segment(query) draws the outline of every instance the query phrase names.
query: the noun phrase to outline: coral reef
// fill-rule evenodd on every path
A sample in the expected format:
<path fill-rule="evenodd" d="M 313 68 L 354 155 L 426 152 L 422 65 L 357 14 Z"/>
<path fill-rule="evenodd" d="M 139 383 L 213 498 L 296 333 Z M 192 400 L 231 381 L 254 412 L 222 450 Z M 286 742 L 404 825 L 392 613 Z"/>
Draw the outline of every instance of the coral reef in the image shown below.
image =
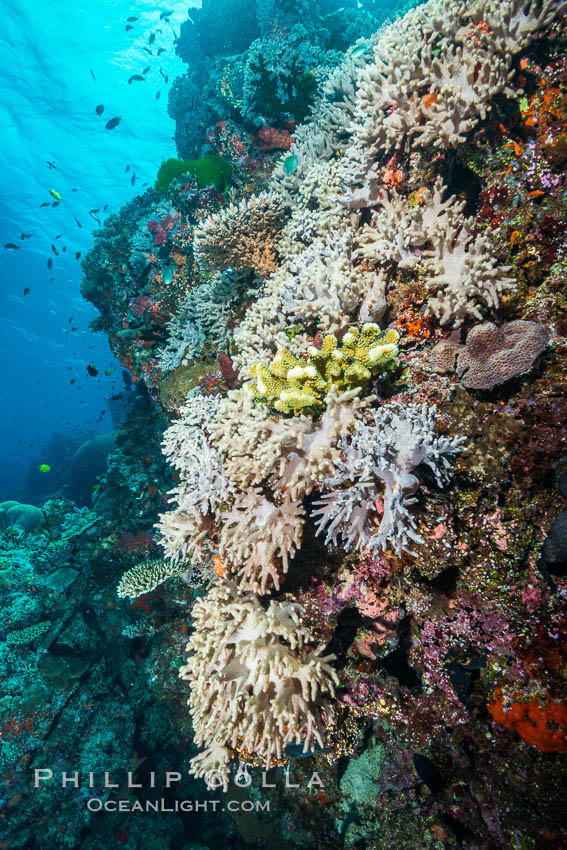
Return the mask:
<path fill-rule="evenodd" d="M 378 3 L 364 9 L 306 0 L 249 4 L 225 0 L 192 11 L 177 48 L 189 68 L 169 94 L 179 156 L 194 162 L 215 158 L 231 165 L 230 183 L 205 180 L 176 160 L 162 171 L 161 194 L 151 189 L 106 221 L 84 263 L 83 292 L 102 314 L 96 323 L 137 383 L 136 399 L 85 511 L 59 500 L 43 505 L 46 525 L 30 534 L 4 523 L 14 504 L 0 505 L 1 667 L 9 735 L 8 767 L 69 727 L 69 741 L 90 765 L 104 725 L 95 697 L 104 689 L 121 739 L 108 747 L 113 758 L 163 764 L 192 772 L 178 793 L 199 798 L 200 782 L 260 801 L 270 787 L 271 813 L 228 813 L 200 839 L 206 846 L 377 847 L 552 848 L 567 843 L 559 790 L 565 778 L 566 635 L 565 504 L 567 321 L 565 3 L 549 0 L 428 0 L 377 28 Z M 21 688 L 6 659 L 12 658 L 31 683 Z M 241 10 L 247 32 L 225 27 Z M 179 819 L 171 816 L 171 840 L 178 843 Z M 323 784 L 305 788 L 314 770 Z M 177 678 L 185 643 L 190 657 Z"/>

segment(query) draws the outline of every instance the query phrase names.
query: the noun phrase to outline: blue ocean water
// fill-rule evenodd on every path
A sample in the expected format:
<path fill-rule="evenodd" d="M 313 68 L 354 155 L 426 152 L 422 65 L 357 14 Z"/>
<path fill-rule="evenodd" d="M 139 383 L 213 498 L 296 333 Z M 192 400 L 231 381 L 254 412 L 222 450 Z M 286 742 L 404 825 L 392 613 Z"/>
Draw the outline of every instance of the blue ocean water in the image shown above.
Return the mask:
<path fill-rule="evenodd" d="M 88 328 L 97 311 L 79 296 L 80 260 L 90 246 L 96 221 L 117 210 L 153 180 L 161 159 L 175 155 L 174 123 L 167 114 L 167 94 L 172 81 L 184 68 L 174 49 L 174 40 L 191 3 L 170 3 L 168 20 L 159 20 L 162 7 L 148 0 L 106 0 L 81 4 L 51 0 L 41 4 L 26 0 L 5 0 L 0 5 L 2 25 L 0 31 L 0 165 L 3 183 L 0 192 L 0 356 L 4 365 L 0 397 L 3 414 L 0 424 L 0 499 L 21 497 L 30 463 L 34 462 L 54 432 L 82 436 L 110 431 L 108 398 L 124 389 L 119 365 L 111 355 L 105 335 L 92 333 Z M 115 129 L 105 130 L 106 123 L 115 116 L 122 120 Z M 152 31 L 156 35 L 151 57 L 146 51 Z M 150 66 L 143 81 L 127 81 Z M 91 363 L 99 373 L 94 378 L 86 371 Z M 126 32 L 127 17 L 138 18 Z M 51 189 L 62 196 L 56 207 Z M 44 457 L 43 462 L 57 464 L 57 457 Z M 95 110 L 102 103 L 105 111 L 99 116 Z M 4 244 L 17 244 L 17 249 L 4 249 Z"/>

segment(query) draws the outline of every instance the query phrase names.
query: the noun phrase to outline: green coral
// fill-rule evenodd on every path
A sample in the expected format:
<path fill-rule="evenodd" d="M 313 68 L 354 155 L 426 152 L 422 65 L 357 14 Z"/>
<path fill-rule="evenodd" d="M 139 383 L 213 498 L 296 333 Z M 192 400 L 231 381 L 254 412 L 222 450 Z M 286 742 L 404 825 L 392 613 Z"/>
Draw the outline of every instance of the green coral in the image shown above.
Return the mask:
<path fill-rule="evenodd" d="M 30 643 L 48 630 L 52 623 L 48 621 L 41 621 L 41 622 L 21 630 L 15 630 L 8 633 L 6 637 L 7 644 L 12 645 L 24 645 Z"/>
<path fill-rule="evenodd" d="M 232 167 L 231 163 L 219 157 L 211 156 L 205 156 L 195 160 L 169 158 L 162 163 L 159 169 L 154 189 L 161 194 L 167 193 L 172 181 L 183 174 L 189 174 L 197 178 L 199 188 L 212 187 L 224 193 L 232 173 Z"/>
<path fill-rule="evenodd" d="M 272 122 L 278 122 L 286 115 L 291 115 L 296 122 L 301 123 L 306 119 L 317 88 L 317 79 L 313 73 L 299 70 L 299 61 L 294 59 L 289 73 L 285 75 L 281 74 L 275 80 L 273 72 L 266 67 L 264 57 L 260 55 L 257 64 L 251 63 L 251 67 L 256 76 L 253 103 L 254 109 L 266 119 Z"/>
<path fill-rule="evenodd" d="M 307 361 L 297 359 L 286 347 L 278 352 L 269 367 L 257 363 L 250 372 L 256 380 L 247 387 L 254 397 L 268 404 L 280 413 L 296 415 L 303 412 L 316 412 L 325 407 L 325 399 L 333 384 L 341 392 L 358 387 L 366 388 L 373 378 L 396 365 L 398 334 L 395 330 L 381 331 L 378 325 L 369 322 L 360 329 L 352 326 L 344 336 L 340 348 L 336 336 L 330 334 L 324 338 L 321 349 L 309 347 Z"/>

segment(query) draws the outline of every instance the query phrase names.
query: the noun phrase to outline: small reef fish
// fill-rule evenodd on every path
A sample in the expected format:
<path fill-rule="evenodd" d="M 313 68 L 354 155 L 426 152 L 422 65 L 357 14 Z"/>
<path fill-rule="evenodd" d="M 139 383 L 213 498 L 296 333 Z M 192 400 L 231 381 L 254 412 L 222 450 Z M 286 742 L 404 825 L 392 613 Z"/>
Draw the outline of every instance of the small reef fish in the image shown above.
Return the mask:
<path fill-rule="evenodd" d="M 44 202 L 40 204 L 40 208 L 46 207 L 51 205 L 50 204 L 49 202 L 48 202 Z"/>
<path fill-rule="evenodd" d="M 78 227 L 81 228 L 82 228 L 82 225 L 76 216 L 74 216 L 75 221 Z"/>
<path fill-rule="evenodd" d="M 117 116 L 111 119 L 106 123 L 105 127 L 107 130 L 111 130 L 118 126 L 121 120 L 121 117 Z"/>
<path fill-rule="evenodd" d="M 51 249 L 53 253 L 57 256 L 59 256 L 59 252 L 53 243 L 51 245 Z"/>
<path fill-rule="evenodd" d="M 55 237 L 55 241 L 59 240 L 61 238 L 62 234 L 59 234 Z"/>
<path fill-rule="evenodd" d="M 162 92 L 158 90 L 156 93 L 155 98 L 157 100 L 159 100 L 161 93 Z"/>
<path fill-rule="evenodd" d="M 50 161 L 46 161 L 49 168 L 52 169 L 56 169 L 56 165 L 54 162 Z"/>
<path fill-rule="evenodd" d="M 133 187 L 136 181 L 136 176 L 135 171 L 132 175 L 131 180 L 131 184 Z"/>
<path fill-rule="evenodd" d="M 31 288 L 29 287 L 25 287 L 23 291 L 24 296 L 26 296 L 31 292 Z"/>
<path fill-rule="evenodd" d="M 112 368 L 108 368 L 104 371 L 104 375 L 106 376 L 110 376 L 113 374 L 113 370 Z"/>
<path fill-rule="evenodd" d="M 51 258 L 49 258 L 47 262 L 48 269 L 51 270 L 53 267 L 53 259 Z"/>
<path fill-rule="evenodd" d="M 21 240 L 24 240 L 32 238 L 33 234 L 26 233 L 22 233 L 20 237 Z"/>
<path fill-rule="evenodd" d="M 50 465 L 45 463 L 43 463 L 38 466 L 40 472 L 44 473 L 48 473 L 51 469 Z"/>
<path fill-rule="evenodd" d="M 52 208 L 53 207 L 58 207 L 60 203 L 59 201 L 55 201 L 51 203 Z"/>
<path fill-rule="evenodd" d="M 171 16 L 173 12 L 171 10 L 169 11 L 164 11 L 160 13 L 160 20 L 166 20 Z"/>
<path fill-rule="evenodd" d="M 146 75 L 151 69 L 151 66 L 147 66 L 142 72 L 142 75 Z"/>
<path fill-rule="evenodd" d="M 103 208 L 103 212 L 106 212 L 108 208 L 108 204 L 105 204 Z"/>
<path fill-rule="evenodd" d="M 96 106 L 95 111 L 97 115 L 101 116 L 103 113 L 105 108 L 103 104 L 100 104 Z"/>
<path fill-rule="evenodd" d="M 149 43 L 150 45 L 154 43 L 156 38 L 156 37 L 155 33 L 151 33 L 149 37 Z"/>
<path fill-rule="evenodd" d="M 141 48 L 151 56 L 153 56 L 152 50 L 147 47 L 146 47 Z"/>
<path fill-rule="evenodd" d="M 75 259 L 78 260 L 81 258 L 81 251 L 77 251 L 75 254 Z"/>
<path fill-rule="evenodd" d="M 54 189 L 50 189 L 49 191 L 53 198 L 54 198 L 59 201 L 63 200 L 62 199 L 62 196 L 58 191 Z"/>
<path fill-rule="evenodd" d="M 94 377 L 98 375 L 98 369 L 92 364 L 88 364 L 86 368 L 89 375 Z"/>
<path fill-rule="evenodd" d="M 163 53 L 165 52 L 165 48 L 158 48 L 157 52 L 156 50 L 156 55 L 159 56 Z"/>
<path fill-rule="evenodd" d="M 129 85 L 134 81 L 144 81 L 144 77 L 142 75 L 138 74 L 134 74 L 128 79 L 128 83 Z"/>
<path fill-rule="evenodd" d="M 4 248 L 6 250 L 20 250 L 21 246 L 19 246 L 13 243 L 5 243 Z"/>
<path fill-rule="evenodd" d="M 138 21 L 140 19 L 136 16 L 131 16 L 126 19 L 128 23 L 130 23 Z"/>
<path fill-rule="evenodd" d="M 99 217 L 95 214 L 95 211 L 90 211 L 89 210 L 89 214 L 100 226 L 100 221 Z M 96 211 L 97 213 L 98 211 L 98 210 Z"/>
<path fill-rule="evenodd" d="M 125 31 L 127 32 L 132 30 L 135 28 L 131 25 L 126 24 Z"/>
<path fill-rule="evenodd" d="M 94 81 L 96 82 L 96 78 L 93 70 L 91 69 L 90 68 L 90 73 Z"/>
<path fill-rule="evenodd" d="M 166 84 L 167 84 L 169 79 L 168 75 L 164 73 L 164 72 L 160 67 L 159 71 L 163 78 Z"/>

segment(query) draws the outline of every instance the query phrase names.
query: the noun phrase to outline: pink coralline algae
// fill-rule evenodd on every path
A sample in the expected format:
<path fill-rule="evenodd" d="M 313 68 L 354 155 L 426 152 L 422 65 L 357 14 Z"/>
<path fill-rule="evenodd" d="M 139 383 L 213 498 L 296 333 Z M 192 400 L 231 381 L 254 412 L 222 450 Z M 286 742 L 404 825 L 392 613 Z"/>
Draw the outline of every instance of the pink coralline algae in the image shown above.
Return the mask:
<path fill-rule="evenodd" d="M 132 303 L 132 311 L 134 315 L 139 316 L 143 314 L 150 306 L 152 302 L 151 297 L 139 295 Z"/>
<path fill-rule="evenodd" d="M 156 220 L 151 220 L 147 226 L 148 230 L 153 234 L 155 246 L 161 246 L 165 244 L 167 240 L 169 231 L 171 231 L 175 225 L 177 214 L 174 216 L 167 215 L 160 223 Z"/>

